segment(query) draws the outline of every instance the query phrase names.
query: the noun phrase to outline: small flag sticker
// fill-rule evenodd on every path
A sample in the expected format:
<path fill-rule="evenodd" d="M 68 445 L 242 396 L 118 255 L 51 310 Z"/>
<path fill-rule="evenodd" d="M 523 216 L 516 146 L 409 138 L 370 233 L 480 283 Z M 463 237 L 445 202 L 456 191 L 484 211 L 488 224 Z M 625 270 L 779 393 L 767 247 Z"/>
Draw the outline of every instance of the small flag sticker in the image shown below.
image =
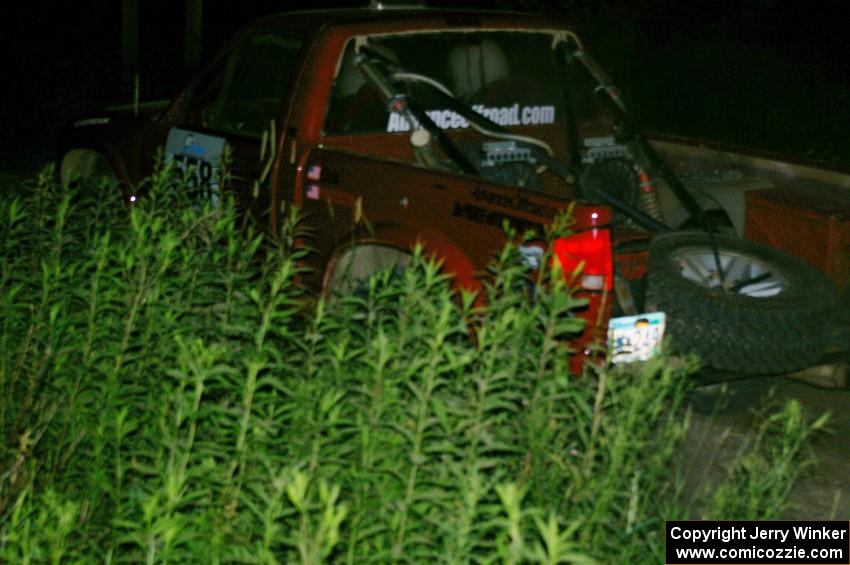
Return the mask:
<path fill-rule="evenodd" d="M 311 184 L 307 186 L 306 195 L 306 199 L 317 200 L 320 198 L 320 190 L 318 184 Z"/>

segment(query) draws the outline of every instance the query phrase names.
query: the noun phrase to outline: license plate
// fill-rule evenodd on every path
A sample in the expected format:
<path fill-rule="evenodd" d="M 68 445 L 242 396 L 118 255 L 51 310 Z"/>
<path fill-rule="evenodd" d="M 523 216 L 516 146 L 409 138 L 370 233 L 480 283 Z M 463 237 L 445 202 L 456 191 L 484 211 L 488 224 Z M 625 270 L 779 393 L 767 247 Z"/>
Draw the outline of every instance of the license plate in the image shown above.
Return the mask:
<path fill-rule="evenodd" d="M 665 328 L 665 315 L 662 311 L 637 315 L 609 319 L 608 330 L 608 343 L 609 359 L 614 363 L 629 363 L 637 361 L 645 361 L 657 355 L 660 351 Z"/>

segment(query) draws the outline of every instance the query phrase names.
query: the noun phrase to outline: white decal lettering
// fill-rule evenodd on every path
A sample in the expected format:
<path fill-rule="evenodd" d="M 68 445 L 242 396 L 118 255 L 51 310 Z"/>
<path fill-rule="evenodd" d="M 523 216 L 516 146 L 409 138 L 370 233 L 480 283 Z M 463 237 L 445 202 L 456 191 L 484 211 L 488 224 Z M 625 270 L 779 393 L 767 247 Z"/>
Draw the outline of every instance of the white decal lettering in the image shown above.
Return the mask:
<path fill-rule="evenodd" d="M 530 107 L 524 107 L 522 113 L 522 125 L 529 125 L 550 124 L 555 122 L 555 108 L 552 106 L 534 106 Z"/>
<path fill-rule="evenodd" d="M 555 124 L 556 109 L 553 105 L 535 106 L 521 106 L 518 102 L 510 106 L 498 107 L 487 107 L 481 104 L 472 106 L 473 111 L 502 126 L 535 125 Z M 439 129 L 465 129 L 470 127 L 469 121 L 456 112 L 448 109 L 426 110 L 426 114 Z M 419 129 L 420 125 L 415 120 L 412 128 L 406 116 L 392 111 L 389 115 L 386 131 L 390 133 L 410 131 L 412 129 Z"/>
<path fill-rule="evenodd" d="M 416 130 L 420 128 L 419 124 L 414 118 L 413 129 L 407 118 L 408 117 L 396 112 L 392 112 L 389 117 L 387 128 L 387 132 L 406 132 L 412 129 Z M 430 118 L 431 113 L 428 113 Z"/>
<path fill-rule="evenodd" d="M 389 116 L 389 121 L 387 127 L 387 132 L 398 132 L 405 131 L 409 130 L 409 125 L 406 119 L 396 112 L 392 112 Z"/>

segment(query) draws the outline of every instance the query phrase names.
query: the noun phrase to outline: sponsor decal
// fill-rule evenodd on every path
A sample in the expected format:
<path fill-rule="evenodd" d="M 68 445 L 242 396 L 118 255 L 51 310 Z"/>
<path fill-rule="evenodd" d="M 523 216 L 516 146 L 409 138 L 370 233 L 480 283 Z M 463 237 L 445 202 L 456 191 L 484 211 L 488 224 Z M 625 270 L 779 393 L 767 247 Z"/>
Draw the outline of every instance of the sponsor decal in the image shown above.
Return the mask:
<path fill-rule="evenodd" d="M 542 225 L 530 221 L 487 209 L 471 204 L 455 202 L 452 213 L 453 216 L 461 218 L 477 223 L 491 226 L 498 229 L 502 229 L 506 221 L 514 228 L 521 233 L 529 231 L 534 231 L 538 233 L 543 233 Z"/>
<path fill-rule="evenodd" d="M 478 186 L 473 192 L 472 197 L 477 201 L 502 207 L 516 209 L 533 215 L 549 217 L 555 216 L 557 212 L 556 210 L 530 201 L 526 196 L 522 195 L 515 197 L 487 191 Z"/>
<path fill-rule="evenodd" d="M 526 106 L 515 103 L 513 105 L 500 107 L 488 107 L 480 104 L 472 106 L 473 110 L 479 114 L 502 126 L 537 125 L 555 124 L 555 109 L 554 105 Z M 465 129 L 470 127 L 469 121 L 459 114 L 451 110 L 445 109 L 436 109 L 425 112 L 432 121 L 441 129 Z M 412 125 L 404 115 L 393 111 L 389 116 L 386 129 L 387 132 L 404 132 L 421 128 L 420 124 L 415 119 Z"/>

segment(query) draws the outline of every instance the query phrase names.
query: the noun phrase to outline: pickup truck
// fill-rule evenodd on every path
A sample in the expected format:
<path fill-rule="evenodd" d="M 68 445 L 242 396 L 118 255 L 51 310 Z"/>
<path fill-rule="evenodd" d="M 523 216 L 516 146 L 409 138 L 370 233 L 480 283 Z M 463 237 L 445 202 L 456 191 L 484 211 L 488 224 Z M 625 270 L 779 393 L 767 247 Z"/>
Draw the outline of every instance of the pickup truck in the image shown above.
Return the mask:
<path fill-rule="evenodd" d="M 572 235 L 553 242 L 534 240 L 520 250 L 532 265 L 550 242 L 566 274 L 583 265 L 575 290 L 589 301 L 576 315 L 586 320 L 584 332 L 573 341 L 575 371 L 611 330 L 614 346 L 608 357 L 615 361 L 640 358 L 652 349 L 664 319 L 677 350 L 698 352 L 709 366 L 749 373 L 774 372 L 804 367 L 817 359 L 835 306 L 834 290 L 824 276 L 794 258 L 725 233 L 736 227 L 725 209 L 712 209 L 677 177 L 657 150 L 659 145 L 633 128 L 617 91 L 568 25 L 546 17 L 501 12 L 422 9 L 383 9 L 379 3 L 372 8 L 295 12 L 266 17 L 244 28 L 173 100 L 111 109 L 82 116 L 66 126 L 60 137 L 62 180 L 106 174 L 117 178 L 129 206 L 144 196 L 141 180 L 152 172 L 158 153 L 193 172 L 192 198 L 217 204 L 224 190 L 232 192 L 240 209 L 276 234 L 286 206 L 298 207 L 313 235 L 305 284 L 318 295 L 345 290 L 354 281 L 380 269 L 404 265 L 417 242 L 440 259 L 458 288 L 480 289 L 479 274 L 504 242 L 506 222 L 521 233 L 533 229 L 539 236 L 560 212 L 572 206 Z M 218 180 L 223 158 L 227 161 L 230 183 L 223 188 Z M 630 316 L 624 325 L 608 325 L 613 311 Z M 676 230 L 694 226 L 702 232 Z"/>

